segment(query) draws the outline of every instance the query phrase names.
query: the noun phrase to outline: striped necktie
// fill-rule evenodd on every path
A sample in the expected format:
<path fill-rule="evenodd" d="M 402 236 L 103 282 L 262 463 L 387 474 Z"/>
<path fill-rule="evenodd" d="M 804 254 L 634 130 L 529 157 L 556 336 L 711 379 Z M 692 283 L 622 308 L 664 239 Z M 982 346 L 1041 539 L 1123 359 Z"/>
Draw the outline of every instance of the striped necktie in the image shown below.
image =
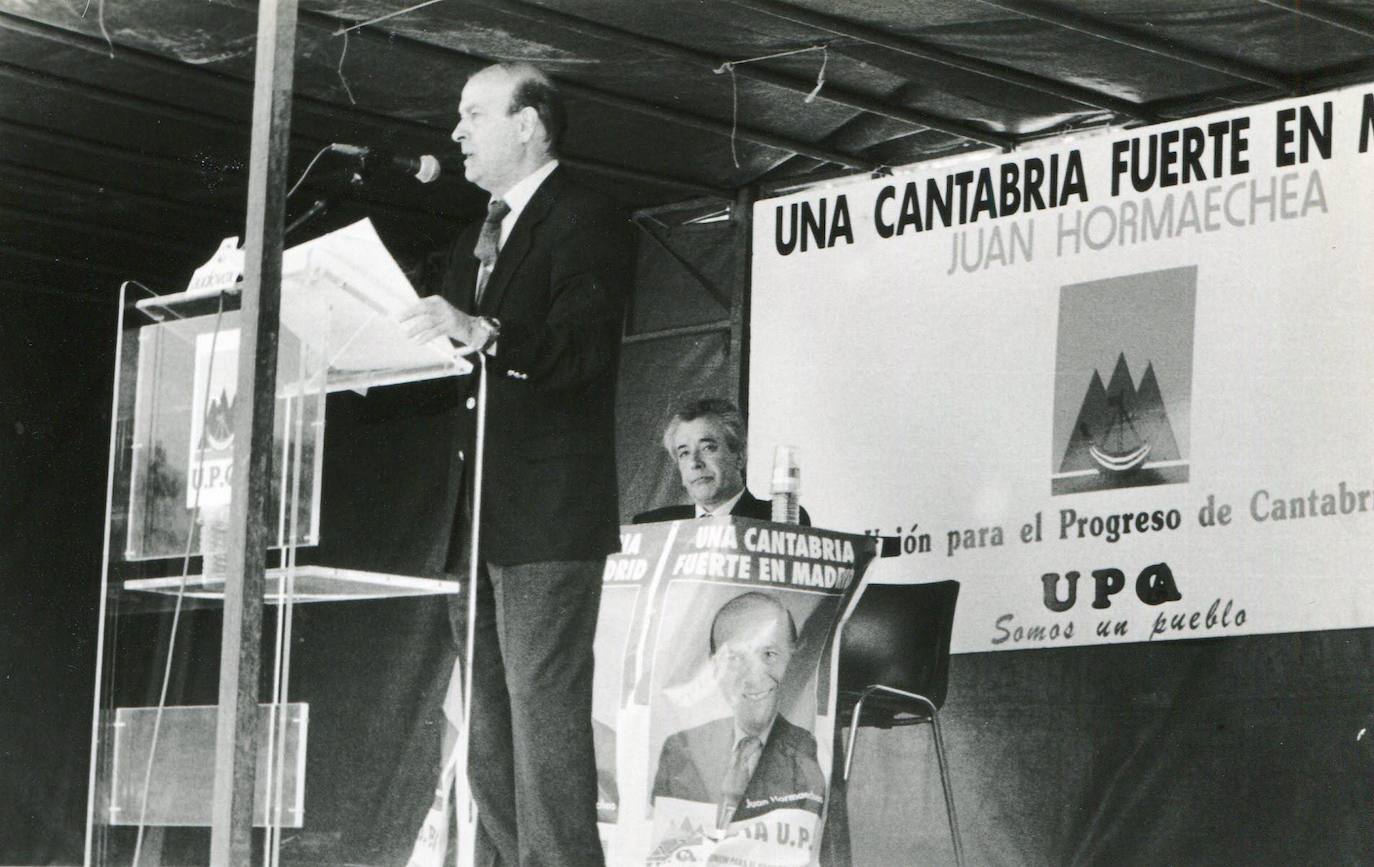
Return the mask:
<path fill-rule="evenodd" d="M 502 221 L 510 211 L 509 207 L 502 199 L 496 199 L 489 202 L 487 215 L 483 223 L 473 253 L 481 261 L 474 296 L 474 304 L 479 303 L 495 263 L 499 248 Z"/>
<path fill-rule="evenodd" d="M 763 747 L 762 741 L 756 736 L 745 736 L 734 747 L 731 762 L 722 784 L 721 801 L 718 806 L 717 819 L 717 829 L 724 829 L 730 824 L 757 766 Z"/>

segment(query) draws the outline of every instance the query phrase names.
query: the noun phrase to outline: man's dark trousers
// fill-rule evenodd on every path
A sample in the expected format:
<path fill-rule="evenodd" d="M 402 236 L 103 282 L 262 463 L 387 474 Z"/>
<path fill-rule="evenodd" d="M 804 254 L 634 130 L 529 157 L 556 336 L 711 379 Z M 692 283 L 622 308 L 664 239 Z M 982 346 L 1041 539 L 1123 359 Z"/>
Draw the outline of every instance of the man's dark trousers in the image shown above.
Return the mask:
<path fill-rule="evenodd" d="M 478 607 L 474 636 L 472 725 L 470 743 L 484 748 L 469 754 L 469 780 L 479 808 L 476 864 L 530 867 L 537 865 L 599 865 L 604 861 L 596 823 L 596 768 L 592 751 L 591 710 L 594 636 L 605 560 L 592 561 L 556 561 L 503 566 L 485 563 L 478 572 Z"/>

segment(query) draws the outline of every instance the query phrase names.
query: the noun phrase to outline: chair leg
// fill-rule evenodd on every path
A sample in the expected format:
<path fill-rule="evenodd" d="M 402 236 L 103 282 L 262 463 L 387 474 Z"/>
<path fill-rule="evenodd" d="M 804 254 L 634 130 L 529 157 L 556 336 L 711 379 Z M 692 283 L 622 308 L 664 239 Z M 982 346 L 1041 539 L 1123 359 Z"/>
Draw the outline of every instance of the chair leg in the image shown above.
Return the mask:
<path fill-rule="evenodd" d="M 956 865 L 960 867 L 964 865 L 961 839 L 959 834 L 951 781 L 949 776 L 942 735 L 938 718 L 938 710 L 932 702 L 924 696 L 880 685 L 876 685 L 865 692 L 864 697 L 874 691 L 901 697 L 922 705 L 930 720 L 943 793 L 946 805 Z"/>
<path fill-rule="evenodd" d="M 949 776 L 941 731 L 938 718 L 938 712 L 930 705 L 930 717 L 937 760 L 953 844 L 956 867 L 964 867 L 962 845 L 957 822 L 952 786 Z"/>
<path fill-rule="evenodd" d="M 843 770 L 843 778 L 847 783 L 849 779 L 859 726 L 860 717 L 864 701 L 871 695 L 874 690 L 871 686 L 861 694 L 852 712 L 850 730 L 845 755 L 845 760 Z"/>

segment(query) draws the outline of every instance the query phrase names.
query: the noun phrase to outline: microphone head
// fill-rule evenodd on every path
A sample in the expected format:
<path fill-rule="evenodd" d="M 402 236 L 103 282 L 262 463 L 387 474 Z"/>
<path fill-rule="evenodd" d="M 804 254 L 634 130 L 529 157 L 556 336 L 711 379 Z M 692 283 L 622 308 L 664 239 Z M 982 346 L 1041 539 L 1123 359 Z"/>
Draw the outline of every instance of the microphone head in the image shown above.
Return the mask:
<path fill-rule="evenodd" d="M 441 166 L 437 158 L 432 155 L 426 154 L 419 157 L 419 167 L 414 177 L 422 183 L 429 183 L 437 179 L 441 173 Z"/>
<path fill-rule="evenodd" d="M 368 154 L 368 148 L 344 143 L 333 143 L 328 146 L 327 150 L 331 152 L 358 159 L 365 158 Z"/>

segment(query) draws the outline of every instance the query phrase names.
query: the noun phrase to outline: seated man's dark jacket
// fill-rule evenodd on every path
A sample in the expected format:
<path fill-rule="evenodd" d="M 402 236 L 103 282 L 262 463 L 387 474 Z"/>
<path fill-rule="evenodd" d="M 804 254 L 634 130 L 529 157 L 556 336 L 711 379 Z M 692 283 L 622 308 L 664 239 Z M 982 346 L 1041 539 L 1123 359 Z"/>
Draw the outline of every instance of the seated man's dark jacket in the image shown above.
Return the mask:
<path fill-rule="evenodd" d="M 730 512 L 731 516 L 767 521 L 771 521 L 771 501 L 759 499 L 746 489 Z M 676 520 L 692 519 L 696 517 L 696 508 L 694 504 L 663 507 L 640 513 L 634 516 L 632 523 L 637 524 Z M 812 526 L 809 516 L 804 507 L 799 509 L 799 523 L 803 526 Z"/>

